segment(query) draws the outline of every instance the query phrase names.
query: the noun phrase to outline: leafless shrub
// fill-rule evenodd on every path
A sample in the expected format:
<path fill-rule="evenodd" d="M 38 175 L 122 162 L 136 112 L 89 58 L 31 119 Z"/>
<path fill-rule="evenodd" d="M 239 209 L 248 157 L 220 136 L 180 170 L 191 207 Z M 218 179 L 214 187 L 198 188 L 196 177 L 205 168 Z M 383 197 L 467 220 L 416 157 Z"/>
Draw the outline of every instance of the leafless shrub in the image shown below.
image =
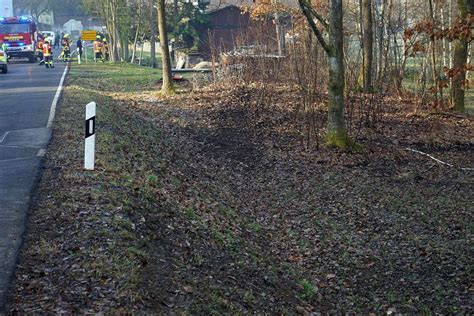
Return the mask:
<path fill-rule="evenodd" d="M 280 101 L 275 99 L 275 90 L 285 86 L 299 102 L 293 102 L 288 111 L 292 114 L 302 136 L 304 146 L 309 149 L 318 149 L 323 135 L 326 118 L 327 85 L 328 72 L 326 55 L 310 30 L 295 26 L 291 22 L 285 31 L 287 35 L 285 54 L 278 55 L 278 45 L 275 35 L 275 27 L 263 21 L 259 26 L 254 27 L 242 37 L 236 38 L 235 43 L 236 48 L 232 51 L 219 54 L 219 68 L 215 74 L 215 82 L 223 86 L 240 87 L 255 87 L 252 98 L 257 101 L 253 103 L 262 108 Z M 361 64 L 361 54 L 360 47 L 352 43 L 357 40 L 348 38 L 348 43 L 345 48 L 346 58 L 345 64 L 346 70 L 346 94 L 348 101 L 346 107 L 346 117 L 348 128 L 356 137 L 362 128 L 374 128 L 380 120 L 382 109 L 380 99 L 373 94 L 361 95 L 357 89 Z"/>

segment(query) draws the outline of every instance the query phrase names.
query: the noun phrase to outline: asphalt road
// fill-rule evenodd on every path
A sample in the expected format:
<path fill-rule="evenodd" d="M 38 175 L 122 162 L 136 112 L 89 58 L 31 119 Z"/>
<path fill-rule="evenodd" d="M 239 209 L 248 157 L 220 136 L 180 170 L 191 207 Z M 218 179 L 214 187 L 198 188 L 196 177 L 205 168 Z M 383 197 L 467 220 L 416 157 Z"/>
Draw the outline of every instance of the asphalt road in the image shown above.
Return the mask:
<path fill-rule="evenodd" d="M 8 74 L 0 74 L 0 315 L 4 310 L 7 291 L 15 267 L 25 228 L 27 212 L 29 207 L 33 189 L 38 178 L 44 152 L 51 137 L 52 132 L 48 125 L 52 104 L 66 64 L 55 61 L 55 69 L 48 69 L 37 64 L 30 64 L 25 61 L 11 60 Z"/>

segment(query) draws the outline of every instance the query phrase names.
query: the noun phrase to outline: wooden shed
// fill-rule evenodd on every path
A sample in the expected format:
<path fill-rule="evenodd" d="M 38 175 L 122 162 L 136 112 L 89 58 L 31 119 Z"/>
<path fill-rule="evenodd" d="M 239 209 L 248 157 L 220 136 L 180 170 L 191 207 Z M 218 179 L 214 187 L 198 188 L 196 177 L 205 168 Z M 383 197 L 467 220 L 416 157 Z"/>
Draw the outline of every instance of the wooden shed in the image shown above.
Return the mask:
<path fill-rule="evenodd" d="M 248 13 L 243 13 L 238 6 L 230 5 L 208 12 L 210 22 L 208 27 L 199 30 L 201 41 L 200 52 L 206 56 L 217 55 L 223 52 L 231 51 L 239 47 L 251 45 L 266 45 L 275 46 L 276 40 L 276 35 L 275 28 L 272 21 L 252 21 Z"/>

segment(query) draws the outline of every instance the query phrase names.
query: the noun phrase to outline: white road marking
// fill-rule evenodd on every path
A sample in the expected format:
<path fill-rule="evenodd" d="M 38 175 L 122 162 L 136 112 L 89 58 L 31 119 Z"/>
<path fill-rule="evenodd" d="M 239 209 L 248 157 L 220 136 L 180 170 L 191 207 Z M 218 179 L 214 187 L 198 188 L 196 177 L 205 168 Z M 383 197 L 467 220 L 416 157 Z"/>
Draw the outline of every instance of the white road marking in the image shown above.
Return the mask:
<path fill-rule="evenodd" d="M 30 156 L 28 157 L 13 158 L 11 159 L 0 160 L 0 163 L 10 162 L 15 161 L 19 161 L 31 159 L 38 157 L 36 156 Z"/>
<path fill-rule="evenodd" d="M 10 132 L 11 131 L 9 131 L 5 132 L 2 136 L 1 138 L 0 136 L 0 143 L 2 143 L 6 137 Z"/>
<path fill-rule="evenodd" d="M 56 110 L 57 104 L 59 98 L 63 87 L 63 83 L 68 69 L 69 63 L 68 65 L 67 63 L 65 68 L 58 87 L 52 103 L 51 106 L 50 113 L 47 125 L 46 127 L 49 128 L 51 128 L 54 118 Z"/>
<path fill-rule="evenodd" d="M 46 128 L 51 128 L 54 118 L 56 110 L 58 100 L 62 90 L 64 81 L 68 68 L 69 64 L 67 64 L 64 70 L 59 84 L 55 95 L 51 105 L 50 112 Z M 14 132 L 12 131 L 8 131 L 1 135 L 0 138 L 0 144 L 3 143 L 3 142 L 10 132 Z M 45 156 L 46 150 L 47 149 L 40 149 L 37 154 L 36 156 L 41 157 Z M 1 159 L 2 162 L 7 161 L 21 160 L 23 158 L 18 158 L 20 159 L 2 160 Z M 0 146 L 3 147 L 18 147 L 16 146 Z M 33 129 L 24 129 L 27 130 L 35 130 Z M 29 156 L 28 158 L 25 159 L 29 159 Z"/>
<path fill-rule="evenodd" d="M 20 88 L 2 88 L 0 91 L 0 95 L 5 94 L 18 93 L 22 93 L 26 94 L 28 93 L 47 92 L 52 92 L 56 90 L 56 87 L 22 87 Z"/>
<path fill-rule="evenodd" d="M 66 64 L 66 66 L 64 70 L 59 84 L 55 95 L 50 108 L 50 112 L 46 128 L 51 128 L 55 115 L 57 104 L 62 91 L 64 81 L 69 65 L 70 64 Z M 46 149 L 40 149 L 37 154 L 37 156 L 43 157 L 46 153 Z"/>
<path fill-rule="evenodd" d="M 37 154 L 38 157 L 43 157 L 45 155 L 46 151 L 46 149 L 40 149 Z"/>

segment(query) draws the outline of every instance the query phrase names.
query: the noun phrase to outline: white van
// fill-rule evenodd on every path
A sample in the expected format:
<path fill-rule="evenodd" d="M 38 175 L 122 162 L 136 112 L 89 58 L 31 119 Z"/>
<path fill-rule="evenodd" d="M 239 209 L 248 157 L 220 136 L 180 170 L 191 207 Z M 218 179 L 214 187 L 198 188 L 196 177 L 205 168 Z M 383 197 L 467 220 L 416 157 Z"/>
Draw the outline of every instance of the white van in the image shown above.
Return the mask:
<path fill-rule="evenodd" d="M 51 31 L 41 31 L 38 33 L 41 33 L 43 35 L 44 39 L 48 39 L 50 43 L 50 45 L 54 46 L 55 42 L 55 33 Z"/>

